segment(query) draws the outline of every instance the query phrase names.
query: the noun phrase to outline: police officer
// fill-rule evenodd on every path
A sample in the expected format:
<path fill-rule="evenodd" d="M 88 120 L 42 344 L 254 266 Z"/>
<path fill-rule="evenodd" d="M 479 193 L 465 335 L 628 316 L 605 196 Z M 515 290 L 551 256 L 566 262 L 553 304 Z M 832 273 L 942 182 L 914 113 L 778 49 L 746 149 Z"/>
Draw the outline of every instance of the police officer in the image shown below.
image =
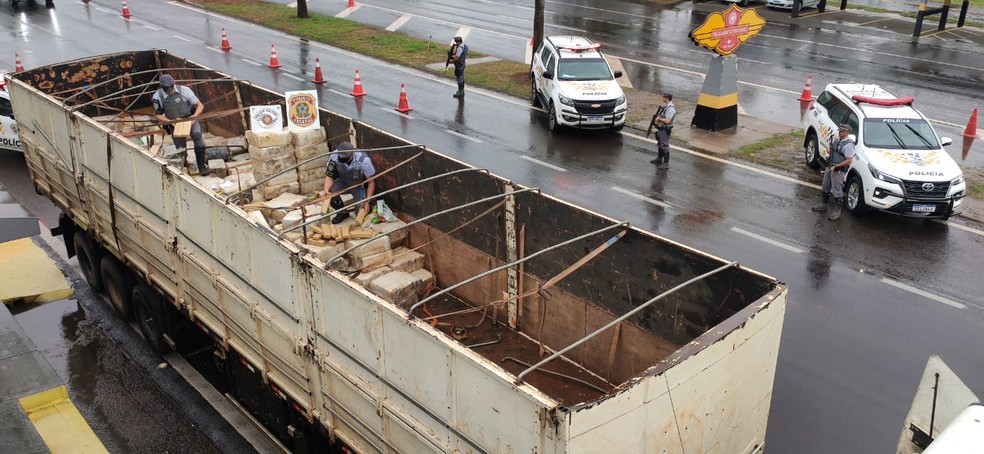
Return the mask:
<path fill-rule="evenodd" d="M 170 120 L 198 117 L 204 109 L 204 105 L 189 87 L 176 85 L 173 77 L 168 74 L 162 74 L 159 79 L 159 89 L 151 96 L 157 120 L 162 122 Z M 196 163 L 200 174 L 205 176 L 209 173 L 206 163 L 205 149 L 206 147 L 199 122 L 195 120 L 192 124 L 190 135 L 193 141 Z M 187 154 L 187 138 L 173 137 L 174 125 L 165 125 L 165 130 L 172 135 L 173 143 L 178 150 L 184 150 Z"/>
<path fill-rule="evenodd" d="M 657 165 L 657 169 L 662 170 L 668 169 L 669 157 L 669 141 L 673 126 L 673 121 L 677 112 L 675 106 L 672 101 L 673 95 L 667 92 L 662 92 L 663 104 L 658 108 L 651 121 L 657 130 L 656 135 L 658 146 L 658 153 L 657 157 L 649 162 Z"/>
<path fill-rule="evenodd" d="M 452 59 L 455 69 L 455 74 L 458 87 L 458 91 L 452 96 L 456 98 L 464 98 L 464 87 L 465 85 L 464 74 L 467 54 L 469 49 L 467 45 L 463 43 L 463 38 L 460 36 L 455 36 L 454 41 L 456 48 Z"/>
<path fill-rule="evenodd" d="M 343 142 L 336 148 L 337 153 L 331 155 L 326 166 L 326 176 L 321 196 L 350 187 L 356 186 L 346 192 L 354 196 L 353 205 L 364 199 L 372 197 L 375 191 L 375 180 L 366 180 L 376 173 L 370 157 L 361 151 L 356 151 L 354 145 L 349 142 Z M 331 198 L 330 205 L 334 211 L 343 208 L 344 204 L 339 195 Z M 350 216 L 348 211 L 337 214 L 332 220 L 332 224 L 338 224 Z M 368 202 L 360 206 L 368 211 Z"/>
<path fill-rule="evenodd" d="M 833 193 L 834 205 L 828 216 L 828 220 L 838 220 L 841 214 L 843 203 L 843 188 L 847 171 L 853 160 L 855 152 L 855 140 L 850 137 L 851 129 L 848 124 L 841 124 L 838 129 L 838 140 L 833 141 L 830 145 L 830 153 L 828 165 L 824 172 L 822 187 L 822 202 L 810 209 L 815 212 L 828 212 L 828 203 Z"/>

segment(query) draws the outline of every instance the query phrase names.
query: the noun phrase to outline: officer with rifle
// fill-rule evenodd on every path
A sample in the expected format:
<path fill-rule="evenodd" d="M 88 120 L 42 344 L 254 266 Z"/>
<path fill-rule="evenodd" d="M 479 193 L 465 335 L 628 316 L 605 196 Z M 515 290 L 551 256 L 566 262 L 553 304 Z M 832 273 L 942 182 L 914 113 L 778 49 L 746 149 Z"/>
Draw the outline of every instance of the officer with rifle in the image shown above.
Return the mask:
<path fill-rule="evenodd" d="M 455 36 L 447 55 L 446 70 L 448 65 L 454 64 L 456 81 L 457 81 L 458 91 L 452 96 L 456 98 L 464 98 L 464 88 L 465 82 L 464 78 L 465 64 L 468 51 L 468 45 L 464 44 L 462 36 Z"/>
<path fill-rule="evenodd" d="M 662 95 L 663 99 L 663 103 L 652 117 L 647 133 L 647 139 L 654 127 L 656 130 L 656 136 L 658 144 L 658 156 L 649 162 L 657 165 L 657 169 L 662 170 L 668 169 L 669 157 L 669 140 L 673 125 L 673 120 L 676 114 L 676 108 L 672 101 L 673 97 L 671 93 L 664 92 Z"/>

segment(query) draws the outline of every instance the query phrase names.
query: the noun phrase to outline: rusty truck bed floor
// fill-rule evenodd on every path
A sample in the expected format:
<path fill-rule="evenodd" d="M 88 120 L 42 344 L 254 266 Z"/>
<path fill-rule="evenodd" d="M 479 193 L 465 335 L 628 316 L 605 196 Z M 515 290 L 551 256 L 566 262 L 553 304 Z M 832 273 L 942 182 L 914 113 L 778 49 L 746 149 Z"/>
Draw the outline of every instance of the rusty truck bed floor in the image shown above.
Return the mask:
<path fill-rule="evenodd" d="M 525 336 L 487 318 L 477 327 L 470 327 L 479 323 L 481 312 L 467 314 L 439 317 L 437 327 L 449 336 L 467 346 L 500 340 L 489 345 L 471 347 L 472 350 L 497 363 L 506 370 L 517 376 L 530 365 L 537 363 L 552 352 L 545 350 L 541 357 L 539 344 Z M 605 393 L 615 388 L 583 368 L 561 358 L 557 358 L 524 377 L 527 382 L 546 394 L 568 406 L 597 399 L 604 393 L 595 388 L 603 389 Z M 427 313 L 438 316 L 442 314 L 469 308 L 463 302 L 453 298 L 440 298 L 440 301 L 429 302 L 424 306 L 427 312 L 420 310 L 415 313 L 421 317 L 428 317 Z M 571 379 L 558 376 L 548 372 L 556 372 L 588 383 L 590 386 Z M 527 365 L 519 364 L 516 360 L 521 361 Z M 491 308 L 488 313 L 489 318 L 492 313 Z"/>

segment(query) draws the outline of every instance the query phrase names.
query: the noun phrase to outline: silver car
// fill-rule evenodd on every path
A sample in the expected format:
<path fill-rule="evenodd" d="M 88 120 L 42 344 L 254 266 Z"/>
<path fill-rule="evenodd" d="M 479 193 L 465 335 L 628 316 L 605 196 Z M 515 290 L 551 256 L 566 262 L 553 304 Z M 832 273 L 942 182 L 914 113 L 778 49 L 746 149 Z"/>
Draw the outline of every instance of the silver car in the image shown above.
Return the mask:
<path fill-rule="evenodd" d="M 787 9 L 791 10 L 793 7 L 793 0 L 766 0 L 767 7 L 772 8 L 783 9 Z M 801 8 L 805 8 L 816 7 L 819 3 L 820 0 L 802 0 Z"/>

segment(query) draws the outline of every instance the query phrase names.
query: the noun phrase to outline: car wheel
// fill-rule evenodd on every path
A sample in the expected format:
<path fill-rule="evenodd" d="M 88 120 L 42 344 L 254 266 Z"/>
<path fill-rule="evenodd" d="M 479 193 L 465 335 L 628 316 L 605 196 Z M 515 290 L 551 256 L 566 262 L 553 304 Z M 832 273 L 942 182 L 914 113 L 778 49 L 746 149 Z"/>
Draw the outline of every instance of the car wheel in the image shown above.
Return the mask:
<path fill-rule="evenodd" d="M 163 336 L 164 332 L 163 303 L 160 294 L 145 285 L 136 285 L 133 290 L 131 301 L 134 315 L 140 330 L 151 348 L 158 354 L 166 353 L 169 347 Z"/>
<path fill-rule="evenodd" d="M 124 320 L 128 321 L 132 318 L 131 307 L 131 299 L 133 288 L 133 281 L 128 269 L 114 257 L 110 255 L 106 255 L 101 262 L 101 275 L 103 284 L 106 290 L 106 294 L 113 307 L 120 315 Z"/>
<path fill-rule="evenodd" d="M 548 114 L 548 124 L 549 128 L 552 132 L 556 132 L 560 130 L 560 125 L 557 120 L 555 108 L 552 102 L 549 107 Z"/>
<path fill-rule="evenodd" d="M 807 141 L 804 147 L 804 157 L 806 165 L 811 168 L 817 168 L 819 164 L 819 153 L 818 140 L 816 135 L 814 132 L 810 132 L 808 136 Z"/>
<path fill-rule="evenodd" d="M 867 208 L 864 200 L 864 193 L 863 184 L 860 178 L 855 175 L 849 176 L 849 178 L 845 188 L 845 202 L 847 210 L 853 213 L 861 213 Z"/>
<path fill-rule="evenodd" d="M 534 76 L 531 72 L 530 76 L 531 82 L 531 105 L 538 107 L 541 105 L 538 95 Z"/>
<path fill-rule="evenodd" d="M 99 292 L 103 291 L 103 282 L 101 278 L 100 264 L 102 256 L 102 252 L 91 241 L 85 232 L 77 231 L 73 238 L 74 247 L 79 267 L 86 281 L 94 291 Z"/>

